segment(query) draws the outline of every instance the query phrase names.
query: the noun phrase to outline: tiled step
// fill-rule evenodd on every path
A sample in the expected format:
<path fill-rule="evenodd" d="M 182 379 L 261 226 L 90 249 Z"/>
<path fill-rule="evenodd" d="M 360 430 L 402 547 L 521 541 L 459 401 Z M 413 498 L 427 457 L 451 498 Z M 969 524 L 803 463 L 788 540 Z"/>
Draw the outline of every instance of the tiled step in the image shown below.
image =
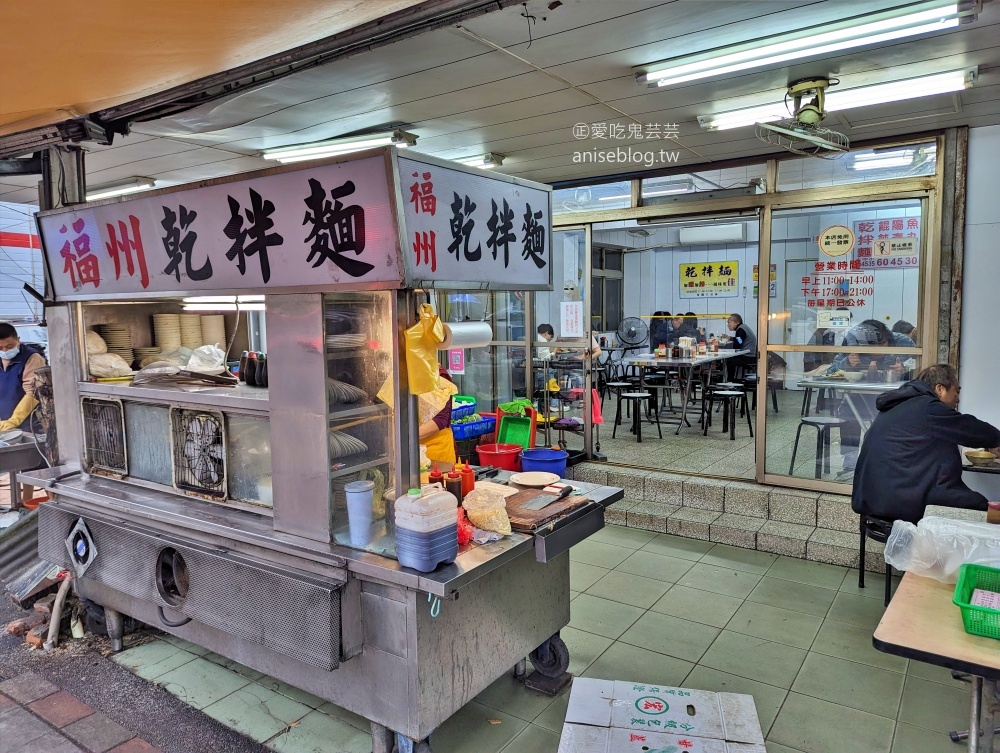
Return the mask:
<path fill-rule="evenodd" d="M 849 496 L 767 486 L 745 481 L 731 481 L 615 466 L 601 463 L 585 463 L 570 469 L 576 480 L 620 487 L 625 490 L 625 498 L 606 509 L 606 523 L 676 535 L 848 567 L 857 567 L 859 559 L 859 517 L 852 511 Z M 866 570 L 884 572 L 883 545 L 870 539 L 866 545 Z"/>

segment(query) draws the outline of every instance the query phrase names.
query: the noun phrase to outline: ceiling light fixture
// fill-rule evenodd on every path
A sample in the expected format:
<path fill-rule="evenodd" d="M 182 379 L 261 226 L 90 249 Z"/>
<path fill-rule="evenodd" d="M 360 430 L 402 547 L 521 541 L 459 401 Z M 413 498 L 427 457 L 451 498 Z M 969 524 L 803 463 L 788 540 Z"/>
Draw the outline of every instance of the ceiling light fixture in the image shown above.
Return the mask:
<path fill-rule="evenodd" d="M 481 169 L 491 169 L 502 165 L 506 155 L 491 152 L 486 154 L 481 157 L 468 160 L 459 160 L 460 164 Z"/>
<path fill-rule="evenodd" d="M 825 108 L 827 113 L 941 94 L 961 91 L 974 85 L 978 74 L 978 69 L 974 67 L 896 81 L 826 93 Z M 791 116 L 784 102 L 776 102 L 768 104 L 697 117 L 701 126 L 707 130 L 724 130 L 787 119 Z"/>
<path fill-rule="evenodd" d="M 414 134 L 400 130 L 395 130 L 292 146 L 264 150 L 258 155 L 263 159 L 276 160 L 284 164 L 341 155 L 376 147 L 393 145 L 399 148 L 414 146 L 418 137 Z"/>
<path fill-rule="evenodd" d="M 660 184 L 654 189 L 642 192 L 642 197 L 644 198 L 690 192 L 694 188 L 693 181 L 690 179 L 670 183 Z M 627 199 L 631 199 L 631 194 L 617 194 L 615 195 L 598 197 L 598 201 L 606 201 Z"/>
<path fill-rule="evenodd" d="M 961 16 L 974 16 L 974 9 L 966 10 L 951 0 L 930 0 L 842 21 L 798 30 L 794 32 L 750 41 L 706 52 L 641 66 L 647 70 L 635 74 L 638 82 L 647 82 L 650 87 L 660 87 L 697 80 L 834 52 L 957 27 Z"/>
<path fill-rule="evenodd" d="M 86 202 L 144 191 L 153 188 L 157 182 L 153 178 L 136 176 L 127 180 L 91 187 L 86 193 Z"/>

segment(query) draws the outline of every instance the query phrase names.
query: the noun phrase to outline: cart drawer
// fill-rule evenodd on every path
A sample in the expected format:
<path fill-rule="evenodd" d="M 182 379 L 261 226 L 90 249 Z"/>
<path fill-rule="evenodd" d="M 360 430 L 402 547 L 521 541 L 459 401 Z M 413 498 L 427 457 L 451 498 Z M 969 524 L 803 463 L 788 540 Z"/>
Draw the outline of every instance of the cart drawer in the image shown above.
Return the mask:
<path fill-rule="evenodd" d="M 272 566 L 264 562 L 160 532 L 141 525 L 107 521 L 89 514 L 81 517 L 49 503 L 39 509 L 39 557 L 68 569 L 73 567 L 66 541 L 80 519 L 86 526 L 91 538 L 91 561 L 82 577 L 165 609 L 169 619 L 189 618 L 298 660 L 328 670 L 337 669 L 340 660 L 341 592 L 345 582 Z"/>
<path fill-rule="evenodd" d="M 563 553 L 576 544 L 584 540 L 604 527 L 604 506 L 596 502 L 592 502 L 577 509 L 564 518 L 544 526 L 533 534 L 537 561 L 544 563 Z"/>

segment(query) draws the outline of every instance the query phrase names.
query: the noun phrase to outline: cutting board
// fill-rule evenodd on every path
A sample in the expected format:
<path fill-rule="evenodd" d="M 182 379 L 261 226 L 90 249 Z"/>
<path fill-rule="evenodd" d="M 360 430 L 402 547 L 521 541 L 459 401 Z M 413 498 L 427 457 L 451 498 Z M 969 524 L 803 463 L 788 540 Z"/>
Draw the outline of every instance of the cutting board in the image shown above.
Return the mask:
<path fill-rule="evenodd" d="M 521 491 L 506 498 L 506 507 L 512 529 L 521 532 L 531 532 L 542 526 L 559 518 L 569 512 L 584 505 L 590 501 L 586 496 L 570 496 L 549 505 L 539 510 L 533 510 L 523 509 L 523 505 L 540 496 L 555 498 L 556 494 L 530 489 Z"/>

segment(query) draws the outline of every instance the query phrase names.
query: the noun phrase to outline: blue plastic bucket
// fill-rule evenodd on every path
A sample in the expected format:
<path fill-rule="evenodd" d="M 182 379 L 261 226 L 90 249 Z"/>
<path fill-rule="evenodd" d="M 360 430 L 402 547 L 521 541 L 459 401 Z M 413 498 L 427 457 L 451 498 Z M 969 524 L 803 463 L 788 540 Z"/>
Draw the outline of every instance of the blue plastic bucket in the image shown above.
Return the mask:
<path fill-rule="evenodd" d="M 521 468 L 523 472 L 538 471 L 556 473 L 561 479 L 566 475 L 568 452 L 561 450 L 555 450 L 547 448 L 524 449 L 519 455 L 521 462 Z"/>

